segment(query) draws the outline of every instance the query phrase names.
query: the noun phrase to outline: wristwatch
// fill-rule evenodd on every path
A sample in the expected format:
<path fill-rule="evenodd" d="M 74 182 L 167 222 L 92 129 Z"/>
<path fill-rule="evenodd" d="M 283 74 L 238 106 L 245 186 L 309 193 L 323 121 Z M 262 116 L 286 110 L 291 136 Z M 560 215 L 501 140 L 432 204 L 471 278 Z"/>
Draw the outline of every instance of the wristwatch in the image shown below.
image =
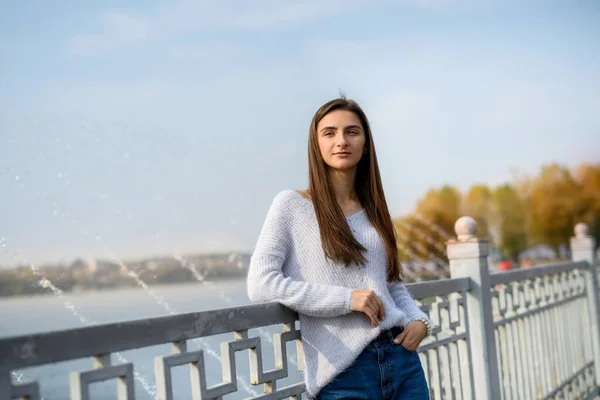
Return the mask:
<path fill-rule="evenodd" d="M 431 335 L 431 327 L 428 319 L 424 318 L 416 318 L 411 321 L 419 321 L 423 323 L 426 327 L 427 330 L 426 337 Z"/>

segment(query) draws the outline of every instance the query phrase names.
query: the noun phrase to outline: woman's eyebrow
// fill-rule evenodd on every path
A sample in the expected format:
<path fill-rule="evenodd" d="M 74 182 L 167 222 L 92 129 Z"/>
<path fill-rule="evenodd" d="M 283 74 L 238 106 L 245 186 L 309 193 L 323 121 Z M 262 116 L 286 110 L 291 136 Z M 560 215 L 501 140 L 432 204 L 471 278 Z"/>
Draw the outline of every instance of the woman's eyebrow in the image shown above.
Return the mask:
<path fill-rule="evenodd" d="M 361 129 L 361 126 L 359 125 L 350 125 L 344 128 L 346 129 L 350 129 L 352 128 L 357 129 Z"/>
<path fill-rule="evenodd" d="M 351 125 L 344 127 L 344 129 L 361 129 L 361 126 L 359 125 Z M 325 126 L 320 131 L 331 130 L 335 130 L 338 128 L 334 126 Z"/>
<path fill-rule="evenodd" d="M 338 129 L 334 126 L 327 126 L 323 127 L 320 131 L 330 130 L 334 130 Z"/>

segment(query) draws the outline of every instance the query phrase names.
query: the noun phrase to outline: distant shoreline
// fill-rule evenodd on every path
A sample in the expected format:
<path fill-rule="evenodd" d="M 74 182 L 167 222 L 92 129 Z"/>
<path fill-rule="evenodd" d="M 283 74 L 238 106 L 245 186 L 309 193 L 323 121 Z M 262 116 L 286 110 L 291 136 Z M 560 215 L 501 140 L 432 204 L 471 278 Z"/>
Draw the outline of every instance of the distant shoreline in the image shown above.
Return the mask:
<path fill-rule="evenodd" d="M 63 290 L 62 292 L 64 296 L 89 294 L 113 292 L 145 290 L 138 285 L 134 286 L 119 286 L 73 290 Z M 0 295 L 0 303 L 5 300 L 22 299 L 34 298 L 38 297 L 57 296 L 49 289 L 44 289 L 40 287 L 41 291 L 24 294 L 16 294 Z M 167 288 L 173 286 L 188 286 L 197 285 L 202 288 L 203 282 L 196 280 L 189 280 L 191 281 L 173 282 L 158 282 L 146 283 L 150 289 L 163 288 Z M 245 280 L 246 276 L 228 276 L 214 279 L 206 279 L 204 282 L 211 284 L 225 283 Z"/>
<path fill-rule="evenodd" d="M 166 257 L 148 258 L 130 261 L 126 263 L 110 259 L 78 259 L 66 265 L 47 264 L 33 267 L 22 265 L 10 270 L 0 270 L 0 297 L 21 297 L 65 293 L 81 293 L 123 288 L 132 288 L 144 285 L 152 286 L 199 282 L 216 282 L 244 278 L 247 274 L 250 261 L 250 253 L 226 253 L 224 254 L 198 255 L 189 255 L 180 258 Z"/>

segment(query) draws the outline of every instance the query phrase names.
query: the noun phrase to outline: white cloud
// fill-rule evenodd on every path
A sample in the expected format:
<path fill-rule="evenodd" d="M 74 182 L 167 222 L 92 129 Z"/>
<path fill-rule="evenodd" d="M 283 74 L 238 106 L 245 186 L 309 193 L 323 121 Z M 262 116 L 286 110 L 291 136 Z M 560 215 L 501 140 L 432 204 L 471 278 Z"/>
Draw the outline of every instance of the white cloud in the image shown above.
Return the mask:
<path fill-rule="evenodd" d="M 166 40 L 196 31 L 231 29 L 267 29 L 284 28 L 335 15 L 354 12 L 373 5 L 366 0 L 333 0 L 326 2 L 311 0 L 300 4 L 270 0 L 262 0 L 249 3 L 234 1 L 183 1 L 163 8 L 153 15 L 143 15 L 129 11 L 112 11 L 103 13 L 99 16 L 101 28 L 99 32 L 78 34 L 71 40 L 70 47 L 72 52 L 79 55 L 99 55 L 131 49 L 136 45 L 153 40 Z"/>
<path fill-rule="evenodd" d="M 158 9 L 155 13 L 143 15 L 129 11 L 112 11 L 103 13 L 99 16 L 101 27 L 100 32 L 76 34 L 71 43 L 71 50 L 77 55 L 99 55 L 131 49 L 143 42 L 161 41 L 199 31 L 234 29 L 250 30 L 287 28 L 305 23 L 362 11 L 371 8 L 384 6 L 435 9 L 459 7 L 497 7 L 496 0 L 481 3 L 473 0 L 404 0 L 400 1 L 384 0 L 375 1 L 363 0 L 306 0 L 302 2 L 291 2 L 276 0 L 259 0 L 248 2 L 237 0 L 206 0 L 202 1 L 182 0 Z"/>
<path fill-rule="evenodd" d="M 353 12 L 364 7 L 368 7 L 375 4 L 366 0 L 331 0 L 327 1 L 309 0 L 301 3 L 293 2 L 284 2 L 277 0 L 260 0 L 251 2 L 219 0 L 199 2 L 193 1 L 182 1 L 176 6 L 162 10 L 158 17 L 162 22 L 171 27 L 177 27 L 189 29 L 228 28 L 255 29 L 262 29 L 286 27 L 342 13 Z"/>

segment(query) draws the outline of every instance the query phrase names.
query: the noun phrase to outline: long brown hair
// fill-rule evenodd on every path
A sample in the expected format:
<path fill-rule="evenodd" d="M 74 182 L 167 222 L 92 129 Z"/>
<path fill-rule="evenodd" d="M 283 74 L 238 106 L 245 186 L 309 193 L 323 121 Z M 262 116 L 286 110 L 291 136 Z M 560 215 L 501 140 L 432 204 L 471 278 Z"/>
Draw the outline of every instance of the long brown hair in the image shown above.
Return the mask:
<path fill-rule="evenodd" d="M 337 202 L 327 170 L 327 166 L 321 155 L 318 144 L 317 127 L 323 117 L 334 110 L 344 110 L 352 112 L 359 118 L 366 136 L 365 148 L 366 152 L 358 163 L 355 181 L 355 188 L 358 198 L 370 221 L 382 239 L 387 253 L 387 281 L 394 281 L 401 280 L 402 269 L 398 259 L 398 255 L 395 230 L 390 216 L 383 189 L 373 140 L 369 123 L 364 112 L 357 103 L 342 96 L 328 102 L 319 108 L 313 118 L 310 126 L 308 143 L 309 169 L 309 191 L 318 221 L 323 249 L 327 258 L 348 265 L 353 262 L 362 265 L 367 261 L 363 253 L 366 249 L 355 239 L 348 224 L 344 214 Z"/>

